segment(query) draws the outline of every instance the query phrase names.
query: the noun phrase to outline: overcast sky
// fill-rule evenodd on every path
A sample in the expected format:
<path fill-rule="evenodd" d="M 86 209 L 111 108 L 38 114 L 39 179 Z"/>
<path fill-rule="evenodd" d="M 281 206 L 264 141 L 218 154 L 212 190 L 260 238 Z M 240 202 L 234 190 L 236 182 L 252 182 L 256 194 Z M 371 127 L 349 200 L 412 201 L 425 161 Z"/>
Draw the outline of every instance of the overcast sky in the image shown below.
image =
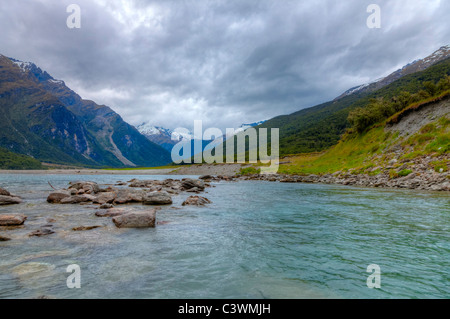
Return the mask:
<path fill-rule="evenodd" d="M 366 0 L 310 0 L 306 1 L 270 0 L 196 0 L 192 1 L 170 0 L 153 1 L 99 0 L 18 0 L 12 1 L 0 0 L 0 53 L 20 60 L 33 62 L 56 78 L 62 80 L 84 98 L 110 106 L 131 124 L 137 125 L 144 121 L 167 128 L 184 127 L 191 128 L 195 119 L 202 119 L 205 127 L 233 127 L 289 113 L 333 99 L 347 89 L 382 77 L 412 61 L 430 54 L 441 46 L 450 43 L 450 0 L 394 0 L 388 1 Z M 81 29 L 68 29 L 66 7 L 73 2 L 81 7 Z M 373 2 L 381 7 L 381 29 L 369 29 L 365 23 L 370 14 L 365 10 Z"/>

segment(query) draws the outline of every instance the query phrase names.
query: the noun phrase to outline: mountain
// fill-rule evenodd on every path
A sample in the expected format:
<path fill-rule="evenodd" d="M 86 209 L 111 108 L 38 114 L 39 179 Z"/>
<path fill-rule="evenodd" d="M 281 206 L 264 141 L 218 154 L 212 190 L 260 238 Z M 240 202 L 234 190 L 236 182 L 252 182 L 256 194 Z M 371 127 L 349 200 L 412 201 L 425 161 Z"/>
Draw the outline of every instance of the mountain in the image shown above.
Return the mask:
<path fill-rule="evenodd" d="M 278 116 L 257 127 L 280 128 L 280 155 L 284 155 L 322 151 L 338 143 L 342 135 L 350 125 L 347 119 L 351 110 L 368 105 L 372 99 L 380 98 L 389 99 L 395 97 L 404 91 L 413 92 L 422 87 L 422 83 L 426 81 L 438 82 L 443 76 L 450 74 L 450 59 L 448 55 L 448 50 L 438 50 L 436 54 L 414 63 L 404 68 L 406 70 L 414 70 L 413 64 L 418 68 L 428 67 L 423 70 L 403 76 L 379 89 L 369 90 L 364 89 L 358 90 L 334 100 L 287 115 Z M 383 83 L 391 81 L 395 77 L 392 73 Z M 433 65 L 429 66 L 430 62 L 440 60 Z"/>
<path fill-rule="evenodd" d="M 170 152 L 172 150 L 173 146 L 183 139 L 193 139 L 193 135 L 192 131 L 187 134 L 180 133 L 172 130 L 157 126 L 154 126 L 146 122 L 136 127 L 141 134 L 145 136 L 151 141 L 161 146 Z M 235 129 L 235 135 L 246 130 L 251 127 L 255 127 L 264 123 L 266 121 L 261 121 L 253 123 L 247 124 L 242 124 L 239 128 Z M 203 149 L 212 142 L 209 140 L 203 140 Z M 223 139 L 225 140 L 230 137 L 224 134 Z M 172 141 L 172 135 L 176 139 Z"/>
<path fill-rule="evenodd" d="M 446 58 L 450 57 L 450 45 L 445 45 L 447 46 L 443 46 L 439 49 L 426 58 L 417 60 L 410 63 L 406 65 L 402 68 L 383 78 L 374 81 L 370 83 L 364 84 L 350 89 L 345 92 L 340 96 L 335 99 L 336 100 L 349 95 L 359 92 L 372 92 L 377 90 L 407 75 L 421 71 L 426 69 L 436 63 L 446 59 Z"/>
<path fill-rule="evenodd" d="M 257 122 L 248 124 L 242 124 L 239 128 L 235 129 L 234 135 L 239 134 L 241 132 L 243 132 L 248 129 L 252 127 L 256 127 L 265 123 L 266 122 L 265 120 Z M 228 136 L 224 135 L 225 140 L 231 136 Z"/>
<path fill-rule="evenodd" d="M 37 160 L 31 157 L 24 155 L 14 153 L 7 150 L 3 148 L 0 148 L 0 168 L 3 169 L 13 170 L 18 169 L 28 170 L 35 169 L 44 169 L 43 165 Z"/>
<path fill-rule="evenodd" d="M 189 134 L 185 134 L 173 131 L 162 127 L 154 126 L 145 122 L 140 125 L 136 127 L 139 132 L 152 142 L 159 145 L 165 149 L 170 152 L 175 144 L 184 139 L 192 139 L 194 135 L 190 132 Z M 172 135 L 176 139 L 172 141 Z"/>
<path fill-rule="evenodd" d="M 450 189 L 449 177 L 450 163 L 449 159 L 450 145 L 450 76 L 441 81 L 435 96 L 421 101 L 411 103 L 395 114 L 380 121 L 363 132 L 353 131 L 346 134 L 339 142 L 324 153 L 303 154 L 285 158 L 285 162 L 280 167 L 279 173 L 309 176 L 310 174 L 329 175 L 322 181 L 331 180 L 335 177 L 342 178 L 345 185 L 372 186 L 384 186 L 406 188 L 414 188 L 421 187 L 434 190 L 443 190 L 441 186 Z M 421 90 L 415 90 L 412 94 L 419 94 Z"/>
<path fill-rule="evenodd" d="M 59 164 L 72 164 L 84 166 L 101 167 L 155 166 L 167 164 L 171 161 L 169 153 L 159 146 L 151 142 L 142 135 L 132 126 L 127 123 L 109 107 L 98 105 L 92 101 L 84 100 L 77 94 L 66 86 L 64 82 L 56 79 L 32 63 L 20 61 L 0 55 L 0 106 L 1 110 L 0 119 L 0 146 L 12 152 L 27 155 L 42 161 Z"/>

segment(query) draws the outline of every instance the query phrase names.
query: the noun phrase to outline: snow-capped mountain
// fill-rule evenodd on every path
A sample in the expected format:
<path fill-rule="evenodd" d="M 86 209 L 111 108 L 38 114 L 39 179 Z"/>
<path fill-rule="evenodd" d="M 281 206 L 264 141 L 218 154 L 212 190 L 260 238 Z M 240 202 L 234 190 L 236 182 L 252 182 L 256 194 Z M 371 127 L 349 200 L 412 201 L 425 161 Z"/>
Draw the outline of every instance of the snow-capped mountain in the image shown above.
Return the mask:
<path fill-rule="evenodd" d="M 255 127 L 260 125 L 266 122 L 266 120 L 262 121 L 261 121 L 253 123 L 246 124 L 242 124 L 239 128 L 235 129 L 234 134 L 225 134 L 224 137 L 225 140 L 233 136 L 245 131 L 246 130 L 252 127 Z"/>
<path fill-rule="evenodd" d="M 171 152 L 173 146 L 179 142 L 183 140 L 189 140 L 193 138 L 193 134 L 191 132 L 187 133 L 182 133 L 175 130 L 175 131 L 162 127 L 152 125 L 149 123 L 145 122 L 136 127 L 140 133 L 146 137 L 151 141 L 161 146 L 167 150 Z"/>
<path fill-rule="evenodd" d="M 386 77 L 376 80 L 372 82 L 351 88 L 335 99 L 336 100 L 349 95 L 360 92 L 360 93 L 368 91 L 370 92 L 375 91 L 407 75 L 424 70 L 436 63 L 450 57 L 450 45 L 442 46 L 442 47 L 427 57 L 423 59 L 416 60 L 406 65 L 400 69 L 392 73 Z"/>
<path fill-rule="evenodd" d="M 163 127 L 151 125 L 150 123 L 144 122 L 136 127 L 141 134 L 145 136 L 151 141 L 161 146 L 167 150 L 171 151 L 172 147 L 180 141 L 185 140 L 193 140 L 193 132 L 183 133 L 168 129 Z M 260 121 L 254 123 L 246 124 L 242 124 L 239 128 L 235 129 L 235 135 L 248 129 L 248 128 L 257 126 L 262 124 L 267 121 Z M 223 135 L 224 140 L 225 140 L 233 135 L 227 136 Z M 209 143 L 212 141 L 203 141 L 204 145 Z"/>

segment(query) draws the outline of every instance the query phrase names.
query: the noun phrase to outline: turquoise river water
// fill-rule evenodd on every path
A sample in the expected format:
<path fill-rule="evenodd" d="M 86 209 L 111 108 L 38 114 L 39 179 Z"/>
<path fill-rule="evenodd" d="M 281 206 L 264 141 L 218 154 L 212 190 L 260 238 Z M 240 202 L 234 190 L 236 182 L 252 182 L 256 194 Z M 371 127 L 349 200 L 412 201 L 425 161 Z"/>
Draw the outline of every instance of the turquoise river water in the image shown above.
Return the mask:
<path fill-rule="evenodd" d="M 95 205 L 51 205 L 46 203 L 46 198 L 51 189 L 47 182 L 58 188 L 67 187 L 69 181 L 92 180 L 104 185 L 132 179 L 164 179 L 170 176 L 136 176 L 0 175 L 0 186 L 24 198 L 24 203 L 14 206 L 0 207 L 0 214 L 22 213 L 28 216 L 25 226 L 13 229 L 0 228 L 0 235 L 12 238 L 7 242 L 0 242 L 0 298 L 35 298 L 43 295 L 54 298 L 450 298 L 450 196 L 445 193 L 374 189 L 311 184 L 286 184 L 251 181 L 213 183 L 204 195 L 213 202 L 208 207 L 182 207 L 181 203 L 188 195 L 184 194 L 174 197 L 174 204 L 159 211 L 157 218 L 162 223 L 153 229 L 117 229 L 109 218 L 95 217 Z M 67 289 L 67 265 L 78 264 L 81 270 L 81 289 Z M 381 289 L 368 289 L 366 281 L 369 275 L 367 266 L 376 263 L 381 269 Z M 48 223 L 50 217 L 56 233 L 46 237 L 28 237 L 29 233 Z M 104 227 L 84 232 L 73 232 L 72 227 L 98 225 Z"/>

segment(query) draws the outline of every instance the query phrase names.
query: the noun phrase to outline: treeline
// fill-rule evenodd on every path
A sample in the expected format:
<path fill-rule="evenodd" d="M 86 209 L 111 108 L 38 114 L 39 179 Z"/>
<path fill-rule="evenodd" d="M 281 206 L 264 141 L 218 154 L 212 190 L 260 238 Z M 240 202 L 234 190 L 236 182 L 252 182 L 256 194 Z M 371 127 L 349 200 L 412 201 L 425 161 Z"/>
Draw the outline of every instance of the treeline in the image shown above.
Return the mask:
<path fill-rule="evenodd" d="M 43 169 L 41 162 L 35 159 L 28 156 L 14 153 L 7 150 L 3 148 L 0 148 L 0 169 L 8 169 L 12 170 L 21 169 L 27 170 L 36 169 Z"/>
<path fill-rule="evenodd" d="M 414 93 L 407 91 L 403 91 L 399 94 L 389 99 L 382 97 L 374 98 L 370 99 L 369 104 L 364 107 L 358 107 L 349 113 L 348 120 L 353 130 L 359 133 L 361 133 L 375 124 L 380 123 L 397 113 L 405 109 L 412 104 L 438 97 L 450 89 L 450 76 L 446 75 L 437 82 L 429 81 L 423 81 L 420 89 Z"/>

